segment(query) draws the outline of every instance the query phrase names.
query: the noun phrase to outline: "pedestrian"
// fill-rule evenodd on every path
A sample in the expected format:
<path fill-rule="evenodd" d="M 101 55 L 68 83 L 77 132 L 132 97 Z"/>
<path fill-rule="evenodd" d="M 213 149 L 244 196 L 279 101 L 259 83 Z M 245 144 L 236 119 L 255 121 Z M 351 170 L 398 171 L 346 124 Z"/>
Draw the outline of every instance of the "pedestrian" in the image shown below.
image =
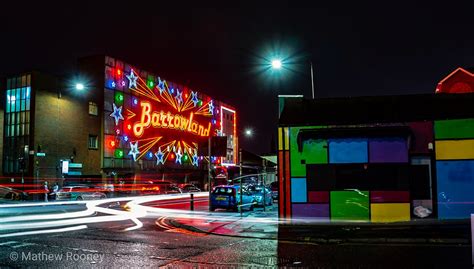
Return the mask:
<path fill-rule="evenodd" d="M 48 183 L 46 180 L 44 183 L 44 196 L 45 202 L 48 202 L 48 196 L 49 192 Z"/>
<path fill-rule="evenodd" d="M 59 186 L 57 182 L 55 182 L 55 184 L 53 186 L 51 198 L 54 200 L 56 200 L 56 196 L 58 191 L 59 191 Z"/>

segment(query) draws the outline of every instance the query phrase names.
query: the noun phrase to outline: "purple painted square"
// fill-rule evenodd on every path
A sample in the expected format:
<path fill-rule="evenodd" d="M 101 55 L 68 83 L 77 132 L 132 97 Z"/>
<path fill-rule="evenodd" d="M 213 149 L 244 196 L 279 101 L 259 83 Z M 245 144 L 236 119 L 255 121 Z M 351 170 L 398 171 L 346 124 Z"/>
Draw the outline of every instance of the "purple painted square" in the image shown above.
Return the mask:
<path fill-rule="evenodd" d="M 328 218 L 329 216 L 329 204 L 292 204 L 292 217 L 295 218 Z"/>
<path fill-rule="evenodd" d="M 408 149 L 406 140 L 403 138 L 370 138 L 369 141 L 369 162 L 374 163 L 404 163 L 408 162 Z"/>

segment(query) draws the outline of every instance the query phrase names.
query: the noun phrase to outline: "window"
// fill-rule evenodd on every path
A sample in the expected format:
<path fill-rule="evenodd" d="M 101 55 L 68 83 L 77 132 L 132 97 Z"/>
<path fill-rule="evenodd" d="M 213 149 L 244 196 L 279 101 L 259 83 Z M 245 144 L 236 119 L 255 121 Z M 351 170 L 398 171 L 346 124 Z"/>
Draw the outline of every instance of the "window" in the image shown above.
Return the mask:
<path fill-rule="evenodd" d="M 96 103 L 94 102 L 89 102 L 89 115 L 97 116 L 98 114 L 98 107 Z"/>
<path fill-rule="evenodd" d="M 30 121 L 31 75 L 29 74 L 25 74 L 21 76 L 9 78 L 7 80 L 7 85 L 5 93 L 6 100 L 4 102 L 5 107 L 4 122 L 4 136 L 5 142 L 3 160 L 3 173 L 17 173 L 20 171 L 19 158 L 25 155 L 25 147 L 28 146 L 30 130 Z M 28 164 L 26 161 L 24 172 L 28 172 Z"/>
<path fill-rule="evenodd" d="M 89 142 L 88 143 L 89 149 L 98 149 L 98 136 L 96 135 L 89 135 L 89 140 L 88 140 Z"/>

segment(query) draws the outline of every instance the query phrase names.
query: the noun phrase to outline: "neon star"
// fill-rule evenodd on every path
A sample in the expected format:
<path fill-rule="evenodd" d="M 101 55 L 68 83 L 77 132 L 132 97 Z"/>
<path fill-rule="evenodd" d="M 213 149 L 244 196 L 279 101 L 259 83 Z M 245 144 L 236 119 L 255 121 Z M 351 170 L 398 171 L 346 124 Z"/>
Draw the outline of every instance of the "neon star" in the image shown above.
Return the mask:
<path fill-rule="evenodd" d="M 113 109 L 114 111 L 109 115 L 112 117 L 113 117 L 115 121 L 115 125 L 118 125 L 119 121 L 120 120 L 124 120 L 124 117 L 122 115 L 122 106 L 118 107 L 118 109 L 114 102 L 113 105 Z"/>
<path fill-rule="evenodd" d="M 134 143 L 130 142 L 130 145 L 131 149 L 129 153 L 128 154 L 128 155 L 132 155 L 135 162 L 136 160 L 136 158 L 139 153 L 140 153 L 138 149 L 138 141 Z"/>
<path fill-rule="evenodd" d="M 159 81 L 157 85 L 158 88 L 160 92 L 160 96 L 162 94 L 165 88 L 165 80 L 161 80 L 160 76 L 159 78 L 158 76 L 158 81 Z"/>
<path fill-rule="evenodd" d="M 209 103 L 209 107 L 208 105 L 209 109 L 209 112 L 212 116 L 214 112 L 214 107 L 212 99 Z"/>
<path fill-rule="evenodd" d="M 137 82 L 138 76 L 135 75 L 133 71 L 133 69 L 131 70 L 129 75 L 126 75 L 127 79 L 128 77 L 129 83 L 129 88 L 137 88 Z"/>
<path fill-rule="evenodd" d="M 182 96 L 182 92 L 178 91 L 180 90 L 178 88 L 177 91 L 175 99 L 176 99 L 178 103 L 182 103 L 183 101 Z"/>
<path fill-rule="evenodd" d="M 159 147 L 159 149 L 155 154 L 155 155 L 157 159 L 156 165 L 157 165 L 161 164 L 159 163 L 164 164 L 164 158 L 163 160 L 164 155 L 161 150 L 161 147 Z"/>
<path fill-rule="evenodd" d="M 181 150 L 179 148 L 178 151 L 176 153 L 176 163 L 182 164 L 181 158 L 182 158 Z"/>
<path fill-rule="evenodd" d="M 191 91 L 192 98 L 191 99 L 194 104 L 194 107 L 196 107 L 196 106 L 199 101 L 198 97 L 197 96 L 197 92 L 195 92 Z"/>
<path fill-rule="evenodd" d="M 192 156 L 192 164 L 196 166 L 198 166 L 198 157 L 196 153 Z"/>

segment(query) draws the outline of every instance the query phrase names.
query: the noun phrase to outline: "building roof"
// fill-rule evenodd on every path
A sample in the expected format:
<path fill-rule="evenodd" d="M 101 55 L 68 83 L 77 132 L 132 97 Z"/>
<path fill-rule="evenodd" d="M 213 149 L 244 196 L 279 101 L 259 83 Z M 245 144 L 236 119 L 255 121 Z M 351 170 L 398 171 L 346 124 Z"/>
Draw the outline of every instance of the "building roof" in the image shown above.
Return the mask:
<path fill-rule="evenodd" d="M 473 74 L 474 74 L 474 67 L 469 67 L 464 69 L 466 69 L 466 70 Z"/>
<path fill-rule="evenodd" d="M 474 93 L 466 93 L 464 94 L 425 94 L 390 96 L 360 97 L 312 99 L 294 98 L 289 98 L 285 99 L 284 107 L 279 120 L 279 124 L 288 126 L 321 125 L 344 125 L 357 124 L 390 123 L 461 118 L 474 117 Z"/>

